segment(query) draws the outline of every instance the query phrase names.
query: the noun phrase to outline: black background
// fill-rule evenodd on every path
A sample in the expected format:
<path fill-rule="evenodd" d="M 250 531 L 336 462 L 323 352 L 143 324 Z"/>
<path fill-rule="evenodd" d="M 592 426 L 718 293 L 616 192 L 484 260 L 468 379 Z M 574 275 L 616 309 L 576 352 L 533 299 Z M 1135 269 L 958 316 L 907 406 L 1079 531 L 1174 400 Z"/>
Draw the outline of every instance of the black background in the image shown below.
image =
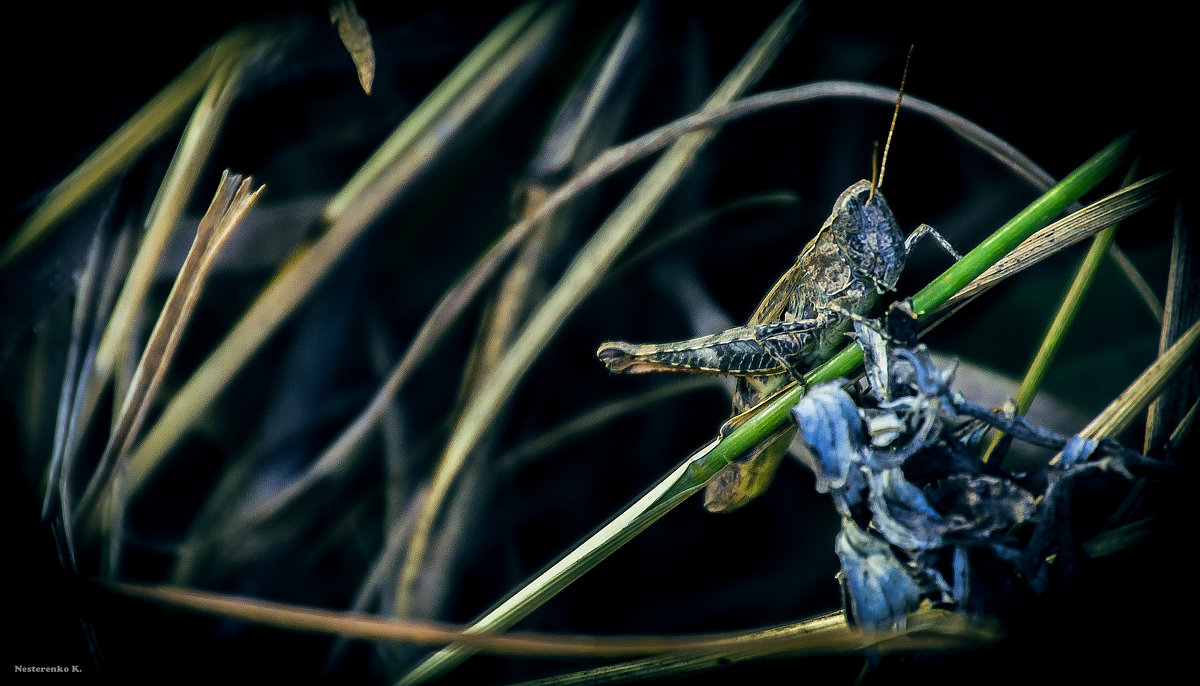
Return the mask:
<path fill-rule="evenodd" d="M 908 91 L 971 118 L 1020 148 L 1059 178 L 1115 137 L 1138 127 L 1151 169 L 1177 166 L 1182 187 L 1192 189 L 1196 128 L 1189 110 L 1196 75 L 1190 22 L 1174 4 L 1010 3 L 983 4 L 811 2 L 808 18 L 758 89 L 784 87 L 818 79 L 854 79 L 895 87 L 909 44 L 916 44 Z M 47 190 L 218 35 L 242 19 L 315 16 L 314 27 L 324 21 L 324 7 L 277 4 L 63 6 L 25 2 L 6 10 L 6 228 L 11 231 Z M 318 639 L 261 631 L 244 643 L 218 637 L 208 622 L 110 598 L 60 572 L 47 531 L 35 520 L 38 506 L 29 476 L 5 460 L 10 529 L 8 566 L 17 572 L 6 587 L 14 602 L 9 664 L 79 664 L 96 676 L 75 615 L 79 608 L 98 622 L 113 659 L 110 675 L 116 680 L 162 677 L 173 681 L 203 674 L 314 678 Z M 935 663 L 904 663 L 899 674 L 915 679 L 988 681 L 1021 678 L 1031 683 L 1092 677 L 1166 676 L 1195 616 L 1179 602 L 1189 584 L 1175 543 L 1160 539 L 1151 551 L 1098 568 L 1078 592 L 1047 604 L 1045 620 L 998 651 Z M 728 131 L 714 146 L 709 202 L 725 201 L 779 180 L 780 169 L 821 218 L 835 192 L 869 172 L 870 142 L 886 136 L 886 107 L 787 109 Z M 952 242 L 968 244 L 1032 198 L 994 165 L 955 148 L 931 125 L 902 116 L 888 169 L 886 192 L 903 226 L 978 224 L 976 233 L 948 231 Z M 376 36 L 418 21 L 436 28 L 398 51 L 415 84 L 431 85 L 503 15 L 506 7 L 480 8 L 468 3 L 397 3 L 401 6 L 359 3 Z M 778 12 L 777 2 L 695 7 L 688 3 L 666 3 L 665 16 L 704 35 L 708 74 L 717 81 Z M 608 500 L 578 511 L 579 523 L 562 526 L 566 540 L 586 532 L 684 454 L 671 447 L 658 463 L 642 467 Z M 718 250 L 697 254 L 707 283 L 737 319 L 745 315 L 768 284 L 743 282 L 720 273 Z M 263 157 L 247 152 L 241 163 L 278 193 L 330 190 L 356 166 L 356 159 L 306 178 L 262 178 L 274 168 Z M 832 659 L 816 667 L 790 661 L 710 678 L 734 682 L 803 678 L 807 669 L 825 669 L 848 683 L 862 663 Z M 584 330 L 582 352 L 570 349 L 581 369 L 591 364 L 587 342 L 605 336 L 645 340 L 675 335 L 633 311 L 623 331 Z M 555 94 L 554 71 L 523 106 L 542 115 L 509 119 L 515 138 L 535 132 Z M 610 565 L 635 577 L 648 565 L 670 567 L 670 559 L 654 559 L 654 547 L 671 542 L 648 534 L 644 545 Z M 1151 266 L 1163 254 L 1163 235 L 1134 232 L 1121 234 L 1122 246 Z M 677 102 L 641 107 L 622 139 L 691 109 Z M 639 632 L 643 626 L 573 625 L 568 609 L 532 629 Z M 783 616 L 832 608 L 837 592 L 830 580 L 821 592 L 785 608 Z M 586 7 L 573 27 L 583 37 L 625 5 Z M 733 628 L 754 619 L 731 612 L 711 618 L 698 611 L 697 629 Z M 485 587 L 456 607 L 454 621 L 467 620 L 496 593 Z M 669 67 L 649 75 L 648 99 L 659 88 L 676 96 Z M 528 563 L 536 567 L 564 546 L 560 541 L 533 544 Z M 687 440 L 697 446 L 725 410 L 711 408 Z M 276 140 L 304 133 L 283 109 L 274 123 Z M 1007 341 L 1039 337 L 1040 325 L 1001 327 Z M 795 470 L 780 473 L 793 481 L 787 493 L 811 490 Z M 402 91 L 403 78 L 380 75 L 380 90 Z M 971 330 L 947 327 L 943 340 L 973 340 Z M 837 562 L 829 555 L 815 563 L 829 577 Z M 594 370 L 587 383 L 637 384 L 609 380 Z M 771 258 L 781 270 L 793 257 L 782 251 Z M 995 209 L 980 208 L 995 182 Z M 682 40 L 682 29 L 664 32 L 664 42 Z M 737 526 L 725 523 L 715 535 L 736 535 Z M 668 574 L 650 574 L 666 594 Z M 915 268 L 941 269 L 935 255 Z M 544 668 L 507 674 L 512 679 L 539 674 Z M 328 35 L 318 50 L 337 53 Z M 569 351 L 555 348 L 550 359 L 561 362 Z M 1119 390 L 1129 378 L 1118 375 L 1111 385 Z M 1095 397 L 1112 398 L 1112 388 L 1101 388 Z M 694 546 L 712 545 L 698 534 Z M 648 617 L 645 631 L 661 627 Z M 344 79 L 354 79 L 346 59 Z"/>

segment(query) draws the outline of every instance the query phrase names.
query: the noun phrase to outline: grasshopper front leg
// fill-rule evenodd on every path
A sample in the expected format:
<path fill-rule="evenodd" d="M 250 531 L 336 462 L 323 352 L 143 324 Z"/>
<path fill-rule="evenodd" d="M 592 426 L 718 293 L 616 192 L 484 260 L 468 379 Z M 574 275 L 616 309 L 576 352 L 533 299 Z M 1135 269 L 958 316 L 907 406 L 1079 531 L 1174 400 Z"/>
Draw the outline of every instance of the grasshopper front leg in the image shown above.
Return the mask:
<path fill-rule="evenodd" d="M 955 250 L 946 238 L 941 235 L 938 231 L 928 224 L 921 224 L 909 235 L 905 241 L 905 249 L 906 253 L 910 252 L 915 244 L 921 239 L 927 236 L 933 237 L 942 247 L 943 249 L 957 261 L 961 259 L 961 255 Z"/>

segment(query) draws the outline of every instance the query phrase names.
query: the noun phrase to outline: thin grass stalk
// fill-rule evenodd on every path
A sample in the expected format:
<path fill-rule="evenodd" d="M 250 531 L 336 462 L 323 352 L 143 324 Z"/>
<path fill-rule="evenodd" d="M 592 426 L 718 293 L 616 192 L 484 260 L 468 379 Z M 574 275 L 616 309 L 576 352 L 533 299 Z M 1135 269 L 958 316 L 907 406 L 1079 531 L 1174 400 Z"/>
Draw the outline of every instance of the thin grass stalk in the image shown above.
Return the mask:
<path fill-rule="evenodd" d="M 237 28 L 227 34 L 199 55 L 196 60 L 128 120 L 49 193 L 46 198 L 22 225 L 0 254 L 0 269 L 24 253 L 106 184 L 131 166 L 143 152 L 172 129 L 209 83 L 214 72 L 231 56 L 243 54 L 262 38 L 257 32 L 246 28 Z"/>
<path fill-rule="evenodd" d="M 376 180 L 339 214 L 324 235 L 307 250 L 291 259 L 266 287 L 226 337 L 171 400 L 142 443 L 135 450 L 128 464 L 131 494 L 137 493 L 179 440 L 214 401 L 232 377 L 312 291 L 384 208 L 387 200 L 394 197 L 433 161 L 436 155 L 526 60 L 546 41 L 565 16 L 565 6 L 555 4 L 498 56 L 481 67 L 483 71 L 457 101 L 445 111 L 436 126 L 426 126 L 405 153 L 396 155 L 391 166 L 384 169 Z M 424 101 L 411 116 L 427 117 Z"/>
<path fill-rule="evenodd" d="M 1196 399 L 1191 405 L 1180 420 L 1168 439 L 1167 449 L 1172 452 L 1176 451 L 1180 447 L 1184 440 L 1189 436 L 1198 414 L 1200 414 L 1200 399 Z"/>
<path fill-rule="evenodd" d="M 849 346 L 807 374 L 803 385 L 793 384 L 725 437 L 716 440 L 696 452 L 603 527 L 472 623 L 469 632 L 497 632 L 511 627 L 702 487 L 732 460 L 768 438 L 788 422 L 788 414 L 808 386 L 846 376 L 861 364 L 862 354 L 858 346 Z M 1130 156 L 1131 136 L 1127 135 L 1111 143 L 1060 182 L 914 296 L 919 311 L 929 311 L 951 297 L 955 289 L 972 280 L 1046 222 L 1099 183 Z M 473 653 L 467 646 L 451 645 L 426 659 L 399 681 L 399 686 L 409 686 L 437 678 L 467 659 Z"/>
<path fill-rule="evenodd" d="M 643 226 L 714 133 L 710 131 L 693 133 L 677 142 L 665 153 L 589 240 L 520 333 L 458 422 L 436 470 L 424 511 L 418 520 L 397 587 L 397 611 L 402 613 L 410 606 L 412 594 L 439 511 L 467 457 L 537 355 L 579 303 L 594 289 L 609 266 Z M 709 109 L 727 104 L 759 79 L 790 37 L 797 23 L 801 3 L 797 0 L 788 6 L 705 103 L 702 109 Z"/>
<path fill-rule="evenodd" d="M 385 531 L 397 521 L 406 504 L 409 487 L 409 457 L 408 434 L 404 413 L 399 403 L 394 401 L 382 419 L 380 433 L 382 441 L 385 480 L 383 525 Z M 395 357 L 391 340 L 380 315 L 370 310 L 366 319 L 367 354 L 374 372 L 381 380 L 389 370 L 389 364 Z"/>
<path fill-rule="evenodd" d="M 1164 307 L 1153 289 L 1128 256 L 1116 243 L 1110 246 L 1108 255 L 1130 284 L 1145 306 L 1148 312 L 1155 322 L 1159 324 L 1163 321 Z"/>
<path fill-rule="evenodd" d="M 58 477 L 59 520 L 64 541 L 68 550 L 72 569 L 76 568 L 76 560 L 73 527 L 69 525 L 74 516 L 73 486 L 74 480 L 74 461 L 77 454 L 81 437 L 83 409 L 94 359 L 103 331 L 103 324 L 111 310 L 127 267 L 132 258 L 131 253 L 134 236 L 133 226 L 127 226 L 119 234 L 111 251 L 107 256 L 107 264 L 102 284 L 91 315 L 90 338 L 80 369 L 80 376 L 75 386 L 64 444 L 61 467 Z"/>
<path fill-rule="evenodd" d="M 671 245 L 688 237 L 700 230 L 725 219 L 727 216 L 749 210 L 797 205 L 800 201 L 799 195 L 790 190 L 779 190 L 752 194 L 706 211 L 658 234 L 653 240 L 646 241 L 646 245 L 615 266 L 610 275 L 610 279 L 615 280 L 636 265 L 661 252 Z"/>
<path fill-rule="evenodd" d="M 56 415 L 51 457 L 46 480 L 46 487 L 42 508 L 42 519 L 48 518 L 58 495 L 59 477 L 68 443 L 70 419 L 73 413 L 74 398 L 80 372 L 79 365 L 83 352 L 85 330 L 89 322 L 89 313 L 95 305 L 95 285 L 100 276 L 100 257 L 102 250 L 104 227 L 96 227 L 88 253 L 86 264 L 77 284 L 71 320 L 71 330 L 65 363 L 61 392 Z"/>
<path fill-rule="evenodd" d="M 1198 247 L 1196 239 L 1185 224 L 1183 216 L 1183 202 L 1180 198 L 1176 204 L 1172 235 L 1171 255 L 1167 281 L 1166 306 L 1158 344 L 1158 354 L 1164 354 L 1188 326 L 1200 319 L 1200 286 L 1196 252 Z M 1195 372 L 1181 374 L 1151 404 L 1147 414 L 1143 453 L 1150 454 L 1160 447 L 1172 427 L 1185 414 L 1188 400 L 1194 397 L 1197 387 Z"/>
<path fill-rule="evenodd" d="M 1033 399 L 1037 395 L 1041 381 L 1053 360 L 1060 345 L 1093 281 L 1103 258 L 1112 244 L 1120 224 L 1116 223 L 1096 236 L 1063 301 L 1026 375 L 1022 381 L 1015 396 L 1018 414 L 1026 413 Z M 1122 185 L 1126 186 L 1134 182 L 1137 166 L 1136 161 L 1131 167 Z"/>
<path fill-rule="evenodd" d="M 400 562 L 400 557 L 408 540 L 421 502 L 426 496 L 427 488 L 418 488 L 413 490 L 414 494 L 409 500 L 403 513 L 393 518 L 389 523 L 382 548 L 376 556 L 357 591 L 350 609 L 351 612 L 366 612 L 377 604 L 381 607 L 387 606 L 382 601 L 385 593 L 390 590 L 392 574 Z M 343 638 L 331 646 L 326 661 L 327 670 L 339 662 L 347 646 L 346 642 Z"/>
<path fill-rule="evenodd" d="M 1027 413 L 1040 388 L 1042 382 L 1076 316 L 1102 262 L 1114 240 L 1120 224 L 1116 223 L 1095 236 L 1034 357 L 1015 394 L 1016 415 L 1023 415 Z M 988 462 L 1005 434 L 992 430 L 982 453 L 982 461 Z M 1136 160 L 1127 173 L 1121 186 L 1129 186 L 1135 178 L 1138 165 Z"/>

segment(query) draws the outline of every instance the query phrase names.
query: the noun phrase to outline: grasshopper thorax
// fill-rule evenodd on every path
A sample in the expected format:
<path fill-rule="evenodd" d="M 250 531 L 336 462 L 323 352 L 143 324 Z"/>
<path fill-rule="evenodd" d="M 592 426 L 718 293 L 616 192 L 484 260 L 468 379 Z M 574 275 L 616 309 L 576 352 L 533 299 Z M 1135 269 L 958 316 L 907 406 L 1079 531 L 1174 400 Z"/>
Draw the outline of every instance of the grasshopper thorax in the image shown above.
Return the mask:
<path fill-rule="evenodd" d="M 872 195 L 872 182 L 862 180 L 852 185 L 837 198 L 830 221 L 831 235 L 855 272 L 870 281 L 879 293 L 894 289 L 906 260 L 905 239 L 887 203 L 877 188 Z"/>

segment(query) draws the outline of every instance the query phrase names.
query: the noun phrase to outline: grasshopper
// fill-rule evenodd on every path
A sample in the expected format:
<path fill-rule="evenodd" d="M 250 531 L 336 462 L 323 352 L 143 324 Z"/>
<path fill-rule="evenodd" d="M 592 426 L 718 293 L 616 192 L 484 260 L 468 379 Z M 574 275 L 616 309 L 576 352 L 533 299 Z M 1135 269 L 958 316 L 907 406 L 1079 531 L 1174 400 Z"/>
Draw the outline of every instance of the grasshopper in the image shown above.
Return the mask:
<path fill-rule="evenodd" d="M 733 398 L 733 416 L 721 429 L 722 436 L 744 421 L 758 406 L 793 380 L 802 381 L 803 373 L 830 357 L 842 345 L 854 319 L 862 319 L 885 291 L 894 291 L 909 252 L 920 238 L 933 235 L 957 261 L 959 255 L 930 225 L 922 224 L 906 239 L 878 187 L 882 182 L 883 164 L 878 183 L 862 180 L 850 186 L 835 201 L 831 215 L 757 307 L 747 324 L 712 335 L 666 344 L 633 344 L 616 341 L 601 344 L 596 354 L 611 372 L 629 374 L 668 372 L 720 374 L 738 377 Z M 780 436 L 773 436 L 723 470 L 706 488 L 705 508 L 716 513 L 735 510 L 766 490 L 796 430 L 789 425 Z"/>

